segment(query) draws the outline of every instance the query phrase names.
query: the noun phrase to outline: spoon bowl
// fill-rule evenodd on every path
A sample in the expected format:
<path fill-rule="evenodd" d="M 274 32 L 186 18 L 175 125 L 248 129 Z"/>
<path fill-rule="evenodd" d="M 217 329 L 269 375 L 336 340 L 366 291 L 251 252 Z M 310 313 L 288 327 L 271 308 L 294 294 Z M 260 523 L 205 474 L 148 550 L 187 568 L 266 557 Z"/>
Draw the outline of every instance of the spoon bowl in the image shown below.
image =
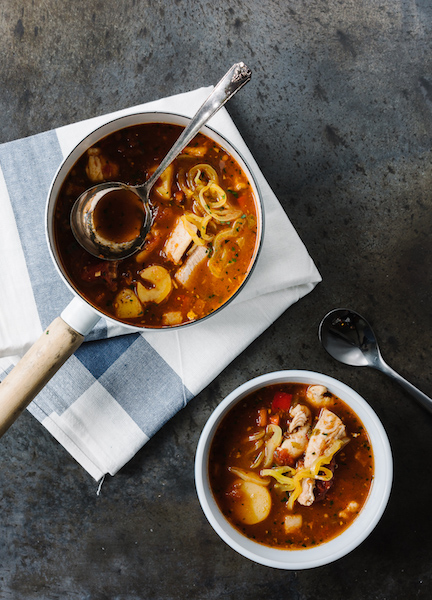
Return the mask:
<path fill-rule="evenodd" d="M 153 173 L 144 184 L 134 186 L 119 182 L 106 182 L 93 186 L 80 195 L 75 202 L 71 212 L 70 221 L 73 234 L 80 245 L 92 255 L 110 260 L 118 260 L 132 255 L 142 247 L 152 224 L 150 193 L 154 185 L 162 174 L 214 114 L 251 79 L 251 71 L 242 61 L 233 65 L 218 83 Z M 123 207 L 122 221 L 126 224 L 119 229 L 124 233 L 120 235 L 119 230 L 118 208 L 113 210 L 109 217 L 105 217 L 105 226 L 101 227 L 97 217 L 99 204 L 111 201 L 115 197 L 116 207 Z M 114 228 L 117 233 L 112 235 Z"/>
<path fill-rule="evenodd" d="M 373 330 L 367 321 L 357 313 L 351 310 L 345 309 L 337 309 L 330 312 L 321 322 L 319 329 L 319 338 L 324 347 L 331 356 L 340 362 L 352 366 L 367 366 L 376 367 L 379 360 L 379 351 Z"/>
<path fill-rule="evenodd" d="M 395 380 L 419 402 L 423 407 L 432 413 L 432 399 L 425 394 L 393 370 L 383 359 L 373 330 L 367 320 L 358 313 L 349 309 L 341 308 L 330 311 L 322 320 L 319 326 L 319 338 L 325 350 L 334 358 L 344 364 L 351 366 L 368 366 L 381 371 Z"/>

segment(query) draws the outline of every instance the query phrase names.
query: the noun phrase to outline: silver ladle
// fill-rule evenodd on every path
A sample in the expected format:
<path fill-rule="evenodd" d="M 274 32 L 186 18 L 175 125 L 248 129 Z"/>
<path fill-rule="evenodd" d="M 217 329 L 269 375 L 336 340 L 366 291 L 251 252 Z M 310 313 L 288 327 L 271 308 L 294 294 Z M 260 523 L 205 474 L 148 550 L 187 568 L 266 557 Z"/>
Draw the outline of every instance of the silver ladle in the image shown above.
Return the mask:
<path fill-rule="evenodd" d="M 251 79 L 251 71 L 242 61 L 233 65 L 220 81 L 181 134 L 153 174 L 144 184 L 135 186 L 129 185 L 119 182 L 107 182 L 93 186 L 78 197 L 73 206 L 70 217 L 70 221 L 73 234 L 82 247 L 94 256 L 101 257 L 110 260 L 118 260 L 131 255 L 142 247 L 151 225 L 152 218 L 149 202 L 150 191 L 160 176 L 195 136 L 203 126 L 225 103 Z M 132 216 L 135 220 L 137 233 L 131 234 L 122 241 L 110 239 L 99 232 L 95 218 L 95 211 L 102 200 L 106 202 L 110 194 L 113 204 L 125 199 L 125 205 L 131 207 Z"/>
<path fill-rule="evenodd" d="M 406 380 L 391 368 L 382 358 L 375 335 L 367 320 L 355 311 L 347 309 L 334 309 L 323 318 L 319 327 L 319 338 L 326 351 L 334 358 L 340 362 L 352 366 L 368 366 L 381 371 L 396 381 L 424 407 L 432 413 L 432 399 Z"/>

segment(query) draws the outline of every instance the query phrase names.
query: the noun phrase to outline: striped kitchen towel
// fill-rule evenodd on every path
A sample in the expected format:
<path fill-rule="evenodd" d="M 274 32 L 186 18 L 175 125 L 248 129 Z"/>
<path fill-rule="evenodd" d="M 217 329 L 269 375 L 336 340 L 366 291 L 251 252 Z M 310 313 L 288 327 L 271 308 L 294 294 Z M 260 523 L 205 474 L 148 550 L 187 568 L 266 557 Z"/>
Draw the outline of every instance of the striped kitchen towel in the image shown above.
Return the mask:
<path fill-rule="evenodd" d="M 265 217 L 265 236 L 257 265 L 247 285 L 229 306 L 203 322 L 182 330 L 160 332 L 130 333 L 120 325 L 112 325 L 101 319 L 80 347 L 29 406 L 28 410 L 97 481 L 107 474 L 113 475 L 175 414 L 206 386 L 240 353 L 291 305 L 312 290 L 321 278 L 310 256 L 262 174 L 224 107 L 208 123 L 235 145 L 254 171 L 263 196 Z M 64 157 L 91 131 L 111 119 L 135 112 L 163 111 L 192 116 L 209 94 L 212 88 L 199 89 L 145 104 L 0 145 L 0 376 L 1 380 L 54 318 L 59 315 L 71 299 L 71 294 L 60 278 L 50 258 L 45 237 L 45 206 L 51 181 Z"/>

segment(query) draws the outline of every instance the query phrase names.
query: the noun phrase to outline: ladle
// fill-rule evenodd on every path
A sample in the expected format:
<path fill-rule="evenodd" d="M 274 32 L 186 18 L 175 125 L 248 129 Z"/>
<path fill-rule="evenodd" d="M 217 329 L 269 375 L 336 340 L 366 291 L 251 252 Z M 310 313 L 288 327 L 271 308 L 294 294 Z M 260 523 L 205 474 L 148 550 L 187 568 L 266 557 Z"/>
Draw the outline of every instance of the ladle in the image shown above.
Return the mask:
<path fill-rule="evenodd" d="M 110 260 L 117 260 L 131 255 L 143 245 L 152 221 L 149 199 L 150 191 L 160 176 L 214 114 L 238 91 L 251 79 L 251 71 L 242 61 L 233 65 L 219 82 L 179 137 L 155 171 L 144 184 L 135 186 L 119 182 L 105 182 L 92 187 L 79 196 L 72 208 L 70 220 L 73 234 L 82 247 L 93 255 Z M 123 229 L 124 236 L 120 239 L 108 239 L 97 225 L 97 209 L 103 199 L 105 204 L 110 202 L 113 213 L 111 219 L 115 219 L 117 228 L 119 212 L 116 208 L 121 201 L 130 215 L 131 223 Z"/>
<path fill-rule="evenodd" d="M 334 309 L 323 318 L 319 327 L 319 338 L 326 351 L 334 358 L 340 362 L 352 366 L 368 366 L 381 371 L 396 381 L 424 407 L 432 413 L 432 399 L 406 380 L 391 368 L 382 358 L 375 335 L 367 320 L 355 311 L 348 309 Z"/>

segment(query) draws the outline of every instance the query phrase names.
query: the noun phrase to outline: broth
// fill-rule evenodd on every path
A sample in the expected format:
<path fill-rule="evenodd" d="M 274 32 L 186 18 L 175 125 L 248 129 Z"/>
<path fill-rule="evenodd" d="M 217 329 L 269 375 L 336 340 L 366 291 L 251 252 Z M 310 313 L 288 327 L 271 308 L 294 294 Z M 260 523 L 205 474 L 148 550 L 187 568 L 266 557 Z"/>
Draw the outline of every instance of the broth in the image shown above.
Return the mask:
<path fill-rule="evenodd" d="M 285 383 L 265 387 L 251 394 L 232 408 L 219 425 L 211 445 L 209 457 L 209 480 L 213 495 L 221 511 L 234 527 L 248 537 L 261 544 L 284 549 L 300 549 L 312 547 L 328 541 L 338 535 L 353 522 L 367 499 L 373 478 L 374 466 L 372 450 L 368 434 L 360 420 L 348 405 L 325 389 L 317 399 L 313 398 L 311 390 L 323 387 L 296 383 Z M 316 471 L 318 479 L 311 479 L 310 474 L 314 467 L 305 470 L 309 458 L 316 454 L 311 461 L 316 466 L 319 456 L 322 464 Z M 272 438 L 278 433 L 277 426 L 281 429 L 282 437 L 275 449 L 271 450 Z M 320 438 L 326 446 L 322 453 L 314 452 L 315 444 Z M 313 501 L 307 506 L 309 488 L 307 482 L 311 482 Z M 331 431 L 335 422 L 339 428 L 339 438 Z M 310 415 L 307 422 L 298 418 L 309 411 Z M 329 430 L 323 426 L 325 419 L 332 425 Z M 289 423 L 299 426 L 289 431 Z"/>
<path fill-rule="evenodd" d="M 151 191 L 150 203 L 153 220 L 143 248 L 130 257 L 119 261 L 108 261 L 91 256 L 74 239 L 69 222 L 71 208 L 80 194 L 94 184 L 109 181 L 119 181 L 134 185 L 144 183 L 156 168 L 181 133 L 183 127 L 162 123 L 150 123 L 125 128 L 109 135 L 90 148 L 76 163 L 67 176 L 57 198 L 54 214 L 54 239 L 63 269 L 73 287 L 101 312 L 118 320 L 137 326 L 156 328 L 176 326 L 201 319 L 216 310 L 235 294 L 247 277 L 257 252 L 258 242 L 258 219 L 257 202 L 248 179 L 236 161 L 220 146 L 203 134 L 198 134 L 161 176 Z M 115 241 L 131 238 L 142 223 L 142 214 L 133 208 L 131 217 L 125 221 L 124 212 L 130 216 L 131 207 L 119 206 L 114 192 L 106 195 L 95 212 L 94 221 L 102 235 Z"/>
<path fill-rule="evenodd" d="M 99 236 L 110 241 L 120 243 L 134 240 L 139 235 L 144 222 L 144 212 L 142 203 L 135 193 L 122 189 L 109 191 L 99 201 L 93 213 L 94 226 Z"/>

